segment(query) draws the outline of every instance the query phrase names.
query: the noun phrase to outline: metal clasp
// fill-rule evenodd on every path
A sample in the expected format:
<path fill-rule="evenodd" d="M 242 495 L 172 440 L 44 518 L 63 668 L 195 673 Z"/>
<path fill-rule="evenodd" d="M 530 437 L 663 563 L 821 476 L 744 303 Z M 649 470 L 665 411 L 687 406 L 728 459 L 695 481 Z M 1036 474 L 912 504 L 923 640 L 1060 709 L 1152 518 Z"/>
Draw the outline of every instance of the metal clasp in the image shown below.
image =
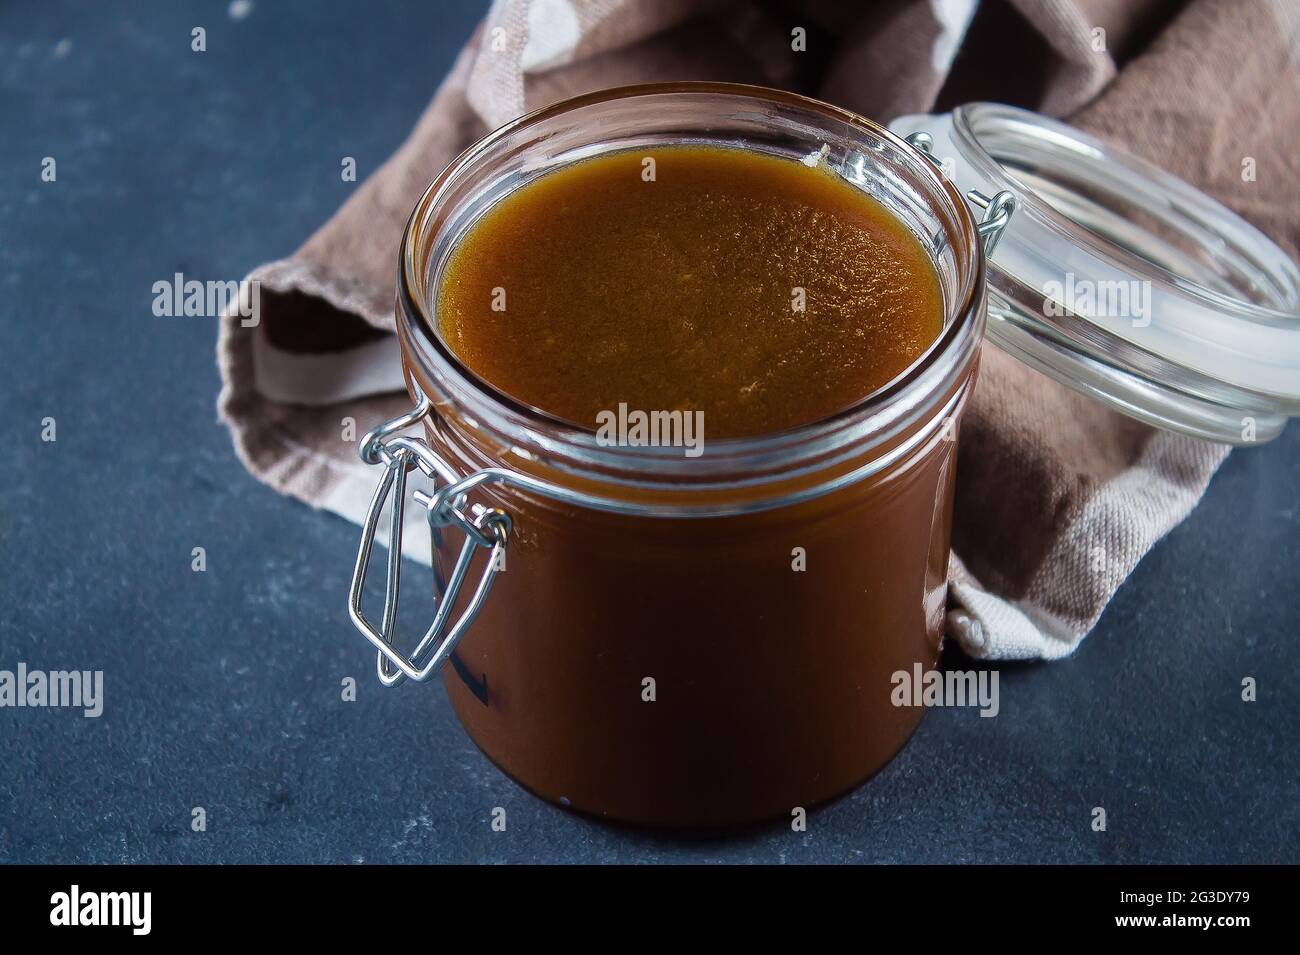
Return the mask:
<path fill-rule="evenodd" d="M 349 611 L 353 623 L 377 649 L 377 673 L 384 685 L 394 686 L 406 678 L 422 682 L 440 669 L 477 616 L 501 567 L 512 523 L 506 512 L 476 504 L 466 505 L 466 491 L 482 482 L 481 471 L 462 478 L 421 439 L 398 434 L 430 414 L 431 401 L 417 389 L 418 400 L 412 411 L 382 424 L 362 437 L 358 452 L 364 463 L 385 465 L 385 470 L 371 500 L 363 528 L 350 590 Z M 434 482 L 435 494 L 416 491 L 411 497 L 425 508 L 435 539 L 441 528 L 456 526 L 465 533 L 465 540 L 450 576 L 441 590 L 433 621 L 409 657 L 394 646 L 400 579 L 402 534 L 408 473 L 417 468 Z M 378 628 L 362 613 L 362 597 L 381 512 L 388 498 L 392 497 L 385 601 L 381 623 Z M 451 615 L 476 553 L 480 548 L 489 550 L 487 564 L 461 616 L 452 624 Z"/>
<path fill-rule="evenodd" d="M 1005 190 L 998 192 L 992 199 L 977 190 L 971 190 L 966 195 L 966 199 L 985 213 L 976 227 L 982 239 L 985 256 L 990 258 L 1016 207 L 1015 194 Z M 942 173 L 942 162 L 933 152 L 933 139 L 928 132 L 918 131 L 905 137 L 906 141 L 920 152 Z"/>

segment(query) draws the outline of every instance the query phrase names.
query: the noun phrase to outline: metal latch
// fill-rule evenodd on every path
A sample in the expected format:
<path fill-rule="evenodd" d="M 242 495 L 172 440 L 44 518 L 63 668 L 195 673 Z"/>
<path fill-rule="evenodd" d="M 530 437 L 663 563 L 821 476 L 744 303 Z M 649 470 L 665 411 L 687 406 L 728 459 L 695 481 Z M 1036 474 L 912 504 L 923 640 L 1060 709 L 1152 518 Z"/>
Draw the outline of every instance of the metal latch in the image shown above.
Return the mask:
<path fill-rule="evenodd" d="M 365 435 L 359 445 L 359 455 L 366 464 L 384 464 L 385 470 L 371 500 L 364 523 L 350 590 L 349 611 L 353 623 L 377 649 L 377 675 L 385 685 L 394 686 L 406 678 L 422 682 L 440 669 L 477 616 L 501 567 L 511 528 L 511 518 L 502 510 L 466 503 L 466 491 L 492 476 L 492 468 L 462 478 L 421 439 L 397 434 L 427 417 L 432 402 L 416 389 L 419 399 L 412 411 L 384 423 Z M 402 654 L 394 644 L 400 582 L 402 532 L 408 474 L 416 467 L 434 482 L 434 494 L 416 491 L 412 498 L 425 508 L 431 531 L 456 526 L 466 537 L 454 568 L 440 594 L 434 619 L 410 656 Z M 362 597 L 381 512 L 389 496 L 392 500 L 385 602 L 379 628 L 362 613 Z M 464 612 L 452 623 L 451 614 L 478 548 L 489 550 L 488 560 Z"/>
<path fill-rule="evenodd" d="M 982 239 L 985 258 L 990 257 L 1016 208 L 1016 197 L 1009 191 L 1000 191 L 992 199 L 977 190 L 971 190 L 966 195 L 966 199 L 985 213 L 976 227 Z M 918 131 L 905 137 L 906 142 L 918 150 L 942 173 L 942 162 L 933 152 L 933 139 L 929 133 Z"/>

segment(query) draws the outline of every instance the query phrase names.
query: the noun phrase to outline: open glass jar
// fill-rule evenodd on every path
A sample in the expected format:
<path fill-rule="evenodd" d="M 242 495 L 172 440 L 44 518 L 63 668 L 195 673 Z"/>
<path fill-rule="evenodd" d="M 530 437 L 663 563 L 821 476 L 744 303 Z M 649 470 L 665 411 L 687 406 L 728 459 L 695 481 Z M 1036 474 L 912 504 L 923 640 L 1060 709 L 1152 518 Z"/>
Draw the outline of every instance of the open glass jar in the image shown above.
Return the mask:
<path fill-rule="evenodd" d="M 672 825 L 724 825 L 787 814 L 846 792 L 884 765 L 912 734 L 924 709 L 893 705 L 894 674 L 935 667 L 943 633 L 956 442 L 986 326 L 986 256 L 1011 218 L 1018 199 L 1010 189 L 971 198 L 986 209 L 981 223 L 920 138 L 910 142 L 849 112 L 791 94 L 726 84 L 684 83 L 602 91 L 546 108 L 497 130 L 464 153 L 435 180 L 414 210 L 401 246 L 397 324 L 405 374 L 416 408 L 363 438 L 362 459 L 385 466 L 363 534 L 351 595 L 351 618 L 376 648 L 382 681 L 422 680 L 441 670 L 458 718 L 485 753 L 515 779 L 548 800 L 613 819 Z M 941 335 L 903 374 L 839 414 L 792 430 L 753 438 L 713 440 L 698 459 L 665 447 L 605 446 L 588 430 L 520 404 L 471 372 L 441 339 L 435 308 L 440 277 L 459 238 L 501 197 L 556 168 L 604 153 L 684 143 L 736 147 L 799 160 L 811 155 L 883 204 L 925 242 L 940 280 L 946 309 Z M 395 631 L 402 520 L 409 472 L 421 473 L 432 486 L 412 494 L 433 527 L 436 619 L 411 652 L 398 650 Z M 392 502 L 387 600 L 378 626 L 360 607 L 375 531 L 386 502 Z"/>

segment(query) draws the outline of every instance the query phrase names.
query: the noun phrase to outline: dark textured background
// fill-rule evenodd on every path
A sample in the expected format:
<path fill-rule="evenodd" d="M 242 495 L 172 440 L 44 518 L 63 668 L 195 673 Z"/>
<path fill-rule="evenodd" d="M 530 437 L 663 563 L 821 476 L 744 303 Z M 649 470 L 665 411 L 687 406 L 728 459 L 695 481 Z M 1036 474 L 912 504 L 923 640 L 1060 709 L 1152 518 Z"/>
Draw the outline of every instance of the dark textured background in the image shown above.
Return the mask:
<path fill-rule="evenodd" d="M 0 348 L 3 359 L 0 476 L 0 667 L 104 669 L 106 710 L 98 721 L 64 710 L 0 709 L 0 860 L 33 862 L 444 861 L 1297 861 L 1297 683 L 1300 427 L 1266 447 L 1232 454 L 1198 510 L 1141 564 L 1076 657 L 1059 663 L 1003 667 L 1001 717 L 981 720 L 973 709 L 932 711 L 905 752 L 867 786 L 812 816 L 806 834 L 778 826 L 703 842 L 592 823 L 535 800 L 492 768 L 460 731 L 439 686 L 383 690 L 343 608 L 357 530 L 274 494 L 244 473 L 213 410 L 218 387 L 211 320 L 153 317 L 151 284 L 180 270 L 188 277 L 230 279 L 293 250 L 356 186 L 339 181 L 339 157 L 353 155 L 364 178 L 400 143 L 479 16 L 479 3 L 376 3 L 362 15 L 345 3 L 256 3 L 247 19 L 231 21 L 224 3 L 79 4 L 75 15 L 35 1 L 0 6 Z M 358 677 L 360 701 L 340 703 L 339 680 Z M 1240 679 L 1258 678 L 1260 702 L 1240 702 Z M 1109 832 L 1090 831 L 1090 807 L 1107 807 Z M 208 832 L 190 832 L 190 807 L 207 807 Z M 208 53 L 190 52 L 192 26 L 208 28 Z M 492 806 L 508 808 L 508 832 L 490 831 Z M 208 572 L 191 573 L 191 547 L 207 548 Z M 58 419 L 57 443 L 39 441 L 42 417 Z M 45 155 L 57 157 L 58 183 L 38 179 Z"/>

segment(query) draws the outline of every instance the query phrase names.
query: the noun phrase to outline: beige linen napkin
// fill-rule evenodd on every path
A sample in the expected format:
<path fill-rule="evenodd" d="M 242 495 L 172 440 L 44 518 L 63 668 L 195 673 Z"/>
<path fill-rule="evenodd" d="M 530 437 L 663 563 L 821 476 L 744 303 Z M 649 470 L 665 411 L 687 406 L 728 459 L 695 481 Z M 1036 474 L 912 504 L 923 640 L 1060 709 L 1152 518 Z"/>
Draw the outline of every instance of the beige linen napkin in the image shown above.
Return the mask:
<path fill-rule="evenodd" d="M 404 220 L 428 182 L 469 142 L 522 112 L 579 92 L 623 84 L 688 79 L 729 80 L 784 87 L 828 100 L 885 123 L 898 114 L 943 110 L 965 101 L 997 99 L 1062 117 L 1144 155 L 1227 203 L 1294 253 L 1300 245 L 1300 178 L 1294 134 L 1300 114 L 1295 58 L 1299 16 L 1295 3 L 1144 0 L 893 0 L 889 2 L 695 3 L 677 0 L 498 0 L 402 148 L 292 257 L 259 267 L 248 277 L 260 284 L 259 323 L 250 327 L 234 316 L 223 319 L 217 351 L 223 383 L 219 410 L 249 471 L 281 492 L 359 522 L 378 476 L 355 458 L 356 436 L 407 408 L 392 331 L 397 248 Z M 973 656 L 994 659 L 1056 658 L 1072 652 L 1145 552 L 1195 506 L 1228 449 L 1141 425 L 1057 384 L 986 344 L 981 375 L 961 436 L 954 523 L 949 630 Z M 1242 181 L 1243 158 L 1255 159 L 1256 179 Z"/>

